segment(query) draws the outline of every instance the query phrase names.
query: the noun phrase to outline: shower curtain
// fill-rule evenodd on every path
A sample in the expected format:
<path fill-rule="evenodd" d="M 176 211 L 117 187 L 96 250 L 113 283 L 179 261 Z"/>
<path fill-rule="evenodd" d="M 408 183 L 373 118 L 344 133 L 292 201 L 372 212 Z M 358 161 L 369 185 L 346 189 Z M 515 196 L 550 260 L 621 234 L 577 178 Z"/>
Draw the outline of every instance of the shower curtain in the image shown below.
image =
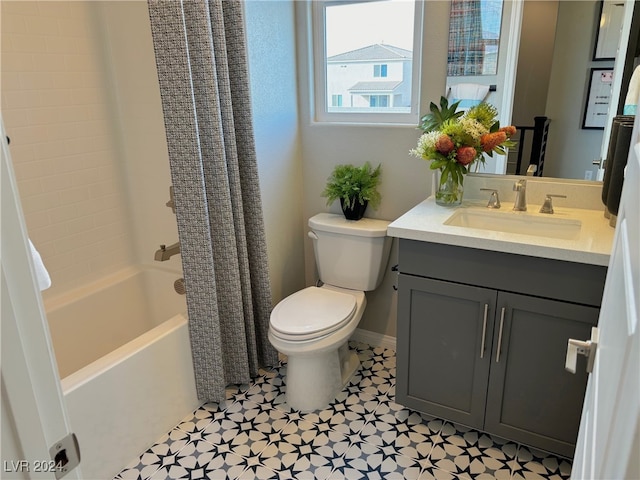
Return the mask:
<path fill-rule="evenodd" d="M 191 344 L 198 396 L 200 400 L 218 402 L 225 400 L 225 387 L 230 384 L 246 383 L 257 374 L 259 366 L 276 365 L 278 358 L 267 337 L 271 304 L 265 237 L 252 124 L 242 3 L 235 0 L 148 0 L 150 19 L 163 108 L 186 289 Z"/>

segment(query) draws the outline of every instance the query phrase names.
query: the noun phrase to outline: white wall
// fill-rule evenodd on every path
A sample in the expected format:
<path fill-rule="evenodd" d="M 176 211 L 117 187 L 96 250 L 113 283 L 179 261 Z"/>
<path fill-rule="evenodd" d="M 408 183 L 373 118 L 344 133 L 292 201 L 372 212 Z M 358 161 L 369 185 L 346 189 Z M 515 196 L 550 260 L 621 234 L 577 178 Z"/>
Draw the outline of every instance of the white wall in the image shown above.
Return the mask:
<path fill-rule="evenodd" d="M 304 189 L 302 201 L 305 222 L 302 233 L 306 232 L 306 219 L 319 212 L 326 211 L 340 213 L 339 205 L 326 206 L 326 198 L 320 197 L 334 165 L 345 163 L 362 164 L 367 160 L 374 166 L 382 164 L 381 188 L 382 202 L 378 210 L 368 210 L 366 215 L 370 217 L 392 220 L 398 217 L 430 195 L 432 174 L 427 163 L 408 154 L 409 150 L 414 147 L 421 132 L 414 125 L 400 126 L 363 126 L 339 124 L 317 124 L 312 121 L 310 82 L 307 67 L 312 60 L 305 46 L 307 42 L 308 21 L 304 2 L 295 2 L 298 30 L 298 65 L 303 172 L 302 182 Z M 422 104 L 428 106 L 429 101 L 437 101 L 445 92 L 449 7 L 449 1 L 430 1 L 425 3 L 425 16 L 423 58 L 420 93 Z M 368 304 L 359 328 L 387 335 L 396 336 L 396 296 L 392 286 L 397 276 L 388 270 L 382 285 L 374 292 L 367 293 Z M 317 277 L 311 242 L 305 237 L 306 282 L 309 286 L 314 283 Z M 393 247 L 389 267 L 397 262 L 397 246 Z"/>
<path fill-rule="evenodd" d="M 105 1 L 91 3 L 94 32 L 99 38 L 98 42 L 109 99 L 111 123 L 122 175 L 121 179 L 126 193 L 127 210 L 132 220 L 129 225 L 131 232 L 136 263 L 155 263 L 154 254 L 161 244 L 173 244 L 179 239 L 175 214 L 165 205 L 169 201 L 170 171 L 163 115 L 147 5 L 145 0 L 121 2 Z M 162 264 L 181 271 L 181 258 L 178 254 Z"/>
<path fill-rule="evenodd" d="M 259 174 L 267 240 L 267 245 L 272 294 L 275 303 L 304 286 L 303 215 L 303 202 L 302 162 L 298 118 L 294 20 L 293 2 L 287 0 L 265 1 L 249 0 L 245 4 L 251 90 Z"/>

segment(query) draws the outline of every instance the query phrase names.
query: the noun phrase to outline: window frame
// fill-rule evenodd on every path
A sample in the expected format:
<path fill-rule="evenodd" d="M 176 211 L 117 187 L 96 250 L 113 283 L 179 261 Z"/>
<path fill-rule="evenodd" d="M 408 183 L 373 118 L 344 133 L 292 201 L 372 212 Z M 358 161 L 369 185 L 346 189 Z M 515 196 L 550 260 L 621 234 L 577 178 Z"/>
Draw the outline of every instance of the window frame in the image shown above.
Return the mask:
<path fill-rule="evenodd" d="M 312 58 L 310 63 L 312 83 L 312 122 L 320 123 L 375 124 L 410 125 L 414 127 L 419 122 L 420 108 L 420 87 L 424 9 L 424 2 L 420 0 L 415 0 L 412 70 L 411 79 L 411 111 L 406 113 L 377 111 L 373 112 L 329 112 L 326 83 L 327 72 L 325 34 L 326 20 L 326 7 L 344 4 L 353 4 L 373 2 L 378 0 L 316 0 L 309 2 L 311 6 L 311 25 L 312 29 L 311 42 L 311 48 Z"/>

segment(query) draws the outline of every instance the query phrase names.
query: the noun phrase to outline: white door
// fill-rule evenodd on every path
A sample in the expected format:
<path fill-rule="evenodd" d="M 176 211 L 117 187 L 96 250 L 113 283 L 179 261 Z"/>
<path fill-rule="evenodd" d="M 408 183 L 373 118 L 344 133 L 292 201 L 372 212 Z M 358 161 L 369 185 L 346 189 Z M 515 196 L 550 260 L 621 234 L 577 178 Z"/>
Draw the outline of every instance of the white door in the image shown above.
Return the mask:
<path fill-rule="evenodd" d="M 612 254 L 609 264 L 598 325 L 599 339 L 593 370 L 589 377 L 571 479 L 640 479 L 640 328 L 638 324 L 640 304 L 640 135 L 640 117 L 636 117 L 617 224 Z"/>
<path fill-rule="evenodd" d="M 0 262 L 2 351 L 1 355 L 2 399 L 2 416 L 15 426 L 12 432 L 7 431 L 10 427 L 3 421 L 2 478 L 54 478 L 51 449 L 61 445 L 73 465 L 74 452 L 70 449 L 67 443 L 70 430 L 41 298 L 34 275 L 33 262 L 29 252 L 25 225 L 19 200 L 3 123 L 0 117 L 1 189 L 1 237 Z M 80 478 L 79 470 L 69 470 L 65 478 Z"/>

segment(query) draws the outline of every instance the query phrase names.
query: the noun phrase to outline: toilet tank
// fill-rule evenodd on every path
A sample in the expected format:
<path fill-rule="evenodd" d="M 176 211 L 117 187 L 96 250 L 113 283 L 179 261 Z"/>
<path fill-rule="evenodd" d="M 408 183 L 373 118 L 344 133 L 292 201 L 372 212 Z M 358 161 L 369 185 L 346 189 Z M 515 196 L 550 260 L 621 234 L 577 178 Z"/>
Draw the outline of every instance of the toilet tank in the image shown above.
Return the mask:
<path fill-rule="evenodd" d="M 313 241 L 316 263 L 321 281 L 327 284 L 343 288 L 364 291 L 371 291 L 378 287 L 383 278 L 389 255 L 392 238 L 386 235 L 387 227 L 390 222 L 382 220 L 364 218 L 358 221 L 348 220 L 342 215 L 326 213 L 320 213 L 309 219 L 309 226 L 312 230 L 309 234 Z"/>

